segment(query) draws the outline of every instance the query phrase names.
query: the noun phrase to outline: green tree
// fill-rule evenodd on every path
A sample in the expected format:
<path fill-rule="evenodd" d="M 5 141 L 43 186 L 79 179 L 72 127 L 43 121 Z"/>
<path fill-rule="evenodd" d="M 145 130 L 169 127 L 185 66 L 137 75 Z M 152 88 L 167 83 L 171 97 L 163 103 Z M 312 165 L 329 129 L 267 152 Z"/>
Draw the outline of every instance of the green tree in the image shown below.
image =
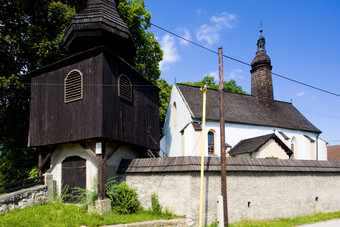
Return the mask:
<path fill-rule="evenodd" d="M 135 69 L 141 73 L 145 77 L 154 83 L 159 79 L 161 73 L 159 69 L 159 63 L 163 58 L 163 52 L 161 49 L 160 45 L 154 36 L 154 34 L 146 30 L 151 26 L 150 19 L 151 21 L 151 13 L 146 11 L 145 7 L 144 0 L 127 1 L 128 0 L 120 0 L 118 7 L 118 11 L 121 17 L 127 25 L 132 35 L 137 47 L 136 55 L 134 61 L 134 65 Z"/>
<path fill-rule="evenodd" d="M 159 109 L 160 125 L 161 129 L 163 127 L 167 111 L 168 105 L 170 98 L 171 91 L 172 87 L 172 85 L 169 85 L 166 80 L 162 79 L 158 79 L 160 80 L 157 80 L 157 85 L 160 89 L 159 96 L 159 102 L 160 104 Z"/>
<path fill-rule="evenodd" d="M 0 132 L 0 182 L 8 182 L 18 180 L 27 177 L 30 171 L 37 163 L 37 150 L 32 148 L 27 148 L 28 129 L 29 119 L 29 101 L 30 97 L 29 80 L 26 73 L 56 61 L 68 55 L 68 51 L 62 43 L 63 33 L 75 12 L 74 8 L 72 8 L 61 2 L 49 0 L 8 0 L 1 2 L 0 17 L 0 123 L 1 127 Z"/>
<path fill-rule="evenodd" d="M 207 88 L 212 89 L 218 90 L 219 89 L 219 85 L 216 82 L 214 77 L 208 75 L 203 78 L 202 81 L 192 82 L 184 82 L 180 84 L 192 85 L 190 86 L 201 87 L 206 86 Z M 230 92 L 244 94 L 248 94 L 244 91 L 243 91 L 241 86 L 237 85 L 235 80 L 232 79 L 227 82 L 224 81 L 223 84 L 223 90 L 227 92 Z"/>
<path fill-rule="evenodd" d="M 21 179 L 28 176 L 29 172 L 37 164 L 37 149 L 27 148 L 29 116 L 29 100 L 30 94 L 28 72 L 60 60 L 70 54 L 63 43 L 63 35 L 73 15 L 85 8 L 87 0 L 1 0 L 0 19 L 0 123 L 0 181 L 7 182 Z M 146 31 L 150 26 L 151 14 L 145 10 L 144 0 L 127 1 L 128 0 L 120 0 L 118 11 L 130 29 L 137 47 L 137 52 L 134 62 L 134 67 L 146 78 L 162 87 L 166 87 L 167 83 L 163 80 L 157 81 L 160 76 L 159 63 L 162 59 L 163 53 L 159 44 L 152 33 Z M 161 91 L 160 98 L 160 106 L 166 110 L 164 96 Z M 161 114 L 165 117 L 164 111 L 160 109 Z"/>

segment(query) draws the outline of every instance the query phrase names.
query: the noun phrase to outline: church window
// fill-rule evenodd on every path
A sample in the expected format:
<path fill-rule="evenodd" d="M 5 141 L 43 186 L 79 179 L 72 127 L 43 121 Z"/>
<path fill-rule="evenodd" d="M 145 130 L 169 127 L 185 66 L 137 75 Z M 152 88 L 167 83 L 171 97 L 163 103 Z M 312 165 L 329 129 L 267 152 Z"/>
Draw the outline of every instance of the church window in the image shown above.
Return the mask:
<path fill-rule="evenodd" d="M 75 69 L 71 71 L 70 71 L 66 77 L 64 81 L 64 102 L 67 103 L 74 101 L 79 100 L 83 98 L 83 76 L 81 72 L 79 70 Z"/>
<path fill-rule="evenodd" d="M 208 134 L 208 155 L 213 155 L 215 154 L 214 145 L 214 133 L 211 131 L 209 131 Z"/>
<path fill-rule="evenodd" d="M 295 137 L 292 137 L 291 144 L 291 150 L 293 153 L 290 158 L 291 159 L 296 159 L 297 157 L 297 152 L 298 154 L 297 149 L 297 141 Z"/>
<path fill-rule="evenodd" d="M 126 75 L 120 75 L 118 79 L 118 96 L 119 96 L 124 99 L 130 102 L 132 102 L 132 85 L 129 79 Z"/>
<path fill-rule="evenodd" d="M 172 107 L 172 111 L 173 125 L 176 126 L 177 124 L 177 107 L 176 102 L 174 102 Z"/>

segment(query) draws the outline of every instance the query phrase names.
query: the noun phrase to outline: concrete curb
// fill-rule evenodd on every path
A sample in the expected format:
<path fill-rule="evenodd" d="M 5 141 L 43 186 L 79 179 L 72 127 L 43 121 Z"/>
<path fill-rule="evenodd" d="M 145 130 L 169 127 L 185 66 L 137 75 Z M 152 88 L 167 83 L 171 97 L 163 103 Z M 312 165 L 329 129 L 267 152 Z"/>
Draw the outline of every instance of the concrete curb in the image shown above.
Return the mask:
<path fill-rule="evenodd" d="M 185 227 L 190 226 L 189 222 L 191 221 L 188 219 L 173 219 L 171 220 L 157 220 L 144 222 L 140 222 L 125 224 L 112 225 L 102 226 L 103 227 L 144 227 Z"/>

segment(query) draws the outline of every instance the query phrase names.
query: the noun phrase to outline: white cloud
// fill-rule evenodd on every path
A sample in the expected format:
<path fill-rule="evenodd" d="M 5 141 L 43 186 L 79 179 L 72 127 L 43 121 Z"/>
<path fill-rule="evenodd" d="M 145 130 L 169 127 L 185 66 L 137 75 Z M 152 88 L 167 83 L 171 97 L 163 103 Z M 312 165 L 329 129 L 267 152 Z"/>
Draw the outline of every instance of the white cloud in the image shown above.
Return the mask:
<path fill-rule="evenodd" d="M 303 91 L 296 93 L 296 96 L 300 97 L 305 95 L 305 92 Z"/>
<path fill-rule="evenodd" d="M 180 29 L 176 29 L 184 33 L 184 34 L 181 36 L 187 40 L 190 40 L 191 42 L 192 38 L 191 35 L 189 31 L 190 30 L 188 30 L 184 28 L 178 28 Z M 189 42 L 182 39 L 180 39 L 180 44 L 187 45 L 189 44 Z"/>
<path fill-rule="evenodd" d="M 219 34 L 214 25 L 212 26 L 208 26 L 207 24 L 203 24 L 198 30 L 196 33 L 196 37 L 198 41 L 202 41 L 203 40 L 207 42 L 209 46 L 210 46 L 215 43 L 219 40 Z"/>
<path fill-rule="evenodd" d="M 194 12 L 197 14 L 205 14 L 205 11 L 201 9 L 199 9 Z"/>
<path fill-rule="evenodd" d="M 244 71 L 241 69 L 233 69 L 228 73 L 230 74 L 227 74 L 226 78 L 237 80 L 235 79 L 239 78 L 243 78 L 243 75 L 242 75 Z"/>
<path fill-rule="evenodd" d="M 219 16 L 219 17 L 214 16 L 210 18 L 210 21 L 219 25 L 220 26 L 228 28 L 232 28 L 236 27 L 235 23 L 236 19 L 236 15 L 234 14 L 229 14 L 226 12 L 222 12 Z"/>
<path fill-rule="evenodd" d="M 196 32 L 196 37 L 198 41 L 206 41 L 208 45 L 209 46 L 210 46 L 219 41 L 220 35 L 220 31 L 221 31 L 226 28 L 232 28 L 236 27 L 236 15 L 234 14 L 230 14 L 226 12 L 222 12 L 217 16 L 212 16 L 210 19 L 210 23 L 201 25 L 199 28 Z"/>
<path fill-rule="evenodd" d="M 165 34 L 160 42 L 162 49 L 164 52 L 163 60 L 160 63 L 160 70 L 165 70 L 169 69 L 169 64 L 174 63 L 180 60 L 180 55 L 179 55 L 175 46 L 175 42 L 174 37 L 169 35 L 170 34 Z"/>
<path fill-rule="evenodd" d="M 208 75 L 214 77 L 216 83 L 218 83 L 219 79 L 219 72 L 217 71 L 211 71 L 211 72 L 204 74 L 203 78 Z"/>

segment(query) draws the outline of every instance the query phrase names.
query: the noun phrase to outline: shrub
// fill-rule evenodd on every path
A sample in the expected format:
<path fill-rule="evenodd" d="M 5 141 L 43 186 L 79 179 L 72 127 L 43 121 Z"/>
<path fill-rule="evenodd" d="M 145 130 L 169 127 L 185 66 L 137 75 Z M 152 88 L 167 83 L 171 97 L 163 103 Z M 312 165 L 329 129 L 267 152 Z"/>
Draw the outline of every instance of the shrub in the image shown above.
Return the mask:
<path fill-rule="evenodd" d="M 158 195 L 156 193 L 152 193 L 151 196 L 151 212 L 155 214 L 161 214 L 162 212 L 162 206 L 160 205 Z"/>
<path fill-rule="evenodd" d="M 106 184 L 106 194 L 110 199 L 112 208 L 119 213 L 124 214 L 129 214 L 136 213 L 140 208 L 140 203 L 138 200 L 138 196 L 134 188 L 129 187 L 126 182 L 122 182 L 119 185 L 117 181 L 113 179 L 109 179 L 107 183 Z"/>
<path fill-rule="evenodd" d="M 160 204 L 158 195 L 156 193 L 152 193 L 151 196 L 151 207 L 149 211 L 153 214 L 160 215 L 164 218 L 167 219 L 172 219 L 174 215 L 173 214 L 168 207 L 165 207 L 164 210 L 164 212 L 162 206 Z"/>

